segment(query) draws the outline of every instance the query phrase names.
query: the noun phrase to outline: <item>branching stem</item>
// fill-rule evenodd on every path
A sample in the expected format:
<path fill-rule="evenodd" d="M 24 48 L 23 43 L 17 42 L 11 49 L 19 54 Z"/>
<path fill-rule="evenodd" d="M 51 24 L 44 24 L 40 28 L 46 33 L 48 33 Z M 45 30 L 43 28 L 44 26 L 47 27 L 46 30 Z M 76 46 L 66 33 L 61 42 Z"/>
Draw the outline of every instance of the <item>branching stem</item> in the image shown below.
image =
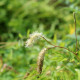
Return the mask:
<path fill-rule="evenodd" d="M 44 37 L 42 36 L 43 39 L 53 46 L 56 47 L 62 48 L 68 50 L 70 52 L 71 52 L 76 55 L 76 53 L 72 51 L 67 48 L 59 46 L 54 45 Z"/>

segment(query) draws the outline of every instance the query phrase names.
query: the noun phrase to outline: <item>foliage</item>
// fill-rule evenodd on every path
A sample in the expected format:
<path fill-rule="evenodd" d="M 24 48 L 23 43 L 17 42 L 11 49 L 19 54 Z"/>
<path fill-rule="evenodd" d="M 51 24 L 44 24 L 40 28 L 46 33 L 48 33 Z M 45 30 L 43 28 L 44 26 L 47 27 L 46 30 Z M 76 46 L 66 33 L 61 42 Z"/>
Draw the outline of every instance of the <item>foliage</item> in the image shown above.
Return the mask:
<path fill-rule="evenodd" d="M 78 0 L 35 0 L 0 0 L 0 80 L 24 80 L 25 77 L 25 80 L 79 80 L 80 78 L 80 59 L 78 59 L 78 57 L 80 58 L 80 53 L 79 49 L 80 37 L 80 13 L 79 9 L 80 1 Z M 43 70 L 41 74 L 38 74 L 36 70 L 37 66 L 37 60 L 38 54 L 42 49 L 48 45 L 50 45 L 44 40 L 37 40 L 34 46 L 29 48 L 25 48 L 25 41 L 29 38 L 29 34 L 36 31 L 41 32 L 48 38 L 50 38 L 50 40 L 49 41 L 56 45 L 63 47 L 65 47 L 74 52 L 76 51 L 75 44 L 76 44 L 75 33 L 75 29 L 74 25 L 73 12 L 76 12 L 77 30 L 78 48 L 78 54 L 77 56 L 66 50 L 61 48 L 56 47 L 56 48 L 48 50 L 45 55 L 44 61 Z"/>

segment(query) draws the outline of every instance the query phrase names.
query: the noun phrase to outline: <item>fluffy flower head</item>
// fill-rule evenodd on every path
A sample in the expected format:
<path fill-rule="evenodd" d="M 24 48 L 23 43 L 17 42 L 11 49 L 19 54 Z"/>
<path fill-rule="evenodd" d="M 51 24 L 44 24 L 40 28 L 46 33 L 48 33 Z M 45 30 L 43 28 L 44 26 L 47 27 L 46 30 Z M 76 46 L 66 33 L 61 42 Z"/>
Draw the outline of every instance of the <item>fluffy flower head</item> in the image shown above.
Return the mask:
<path fill-rule="evenodd" d="M 30 37 L 26 42 L 26 47 L 30 46 L 31 45 L 38 39 L 42 36 L 42 33 L 35 32 L 31 34 L 30 33 Z"/>

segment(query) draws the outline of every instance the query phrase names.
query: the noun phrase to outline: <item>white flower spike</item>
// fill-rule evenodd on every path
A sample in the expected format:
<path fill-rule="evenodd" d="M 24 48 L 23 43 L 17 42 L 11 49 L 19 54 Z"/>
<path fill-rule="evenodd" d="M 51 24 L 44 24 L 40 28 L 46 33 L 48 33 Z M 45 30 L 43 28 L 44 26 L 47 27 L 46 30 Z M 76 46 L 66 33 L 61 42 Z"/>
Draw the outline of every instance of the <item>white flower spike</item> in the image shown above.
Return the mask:
<path fill-rule="evenodd" d="M 40 38 L 42 35 L 42 33 L 35 32 L 31 34 L 30 33 L 30 37 L 26 42 L 26 46 L 25 47 L 31 46 L 35 41 L 36 43 L 36 40 Z"/>

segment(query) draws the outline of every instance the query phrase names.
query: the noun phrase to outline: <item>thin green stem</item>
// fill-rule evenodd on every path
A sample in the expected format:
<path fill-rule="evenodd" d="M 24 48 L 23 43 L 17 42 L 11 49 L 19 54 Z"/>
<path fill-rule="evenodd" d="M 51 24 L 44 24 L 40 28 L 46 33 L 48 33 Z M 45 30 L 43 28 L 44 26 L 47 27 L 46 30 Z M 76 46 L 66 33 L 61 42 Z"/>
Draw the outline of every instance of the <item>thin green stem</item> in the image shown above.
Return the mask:
<path fill-rule="evenodd" d="M 74 21 L 75 27 L 75 31 L 76 43 L 76 55 L 77 53 L 77 38 L 76 27 L 76 19 L 75 12 L 73 12 Z"/>

